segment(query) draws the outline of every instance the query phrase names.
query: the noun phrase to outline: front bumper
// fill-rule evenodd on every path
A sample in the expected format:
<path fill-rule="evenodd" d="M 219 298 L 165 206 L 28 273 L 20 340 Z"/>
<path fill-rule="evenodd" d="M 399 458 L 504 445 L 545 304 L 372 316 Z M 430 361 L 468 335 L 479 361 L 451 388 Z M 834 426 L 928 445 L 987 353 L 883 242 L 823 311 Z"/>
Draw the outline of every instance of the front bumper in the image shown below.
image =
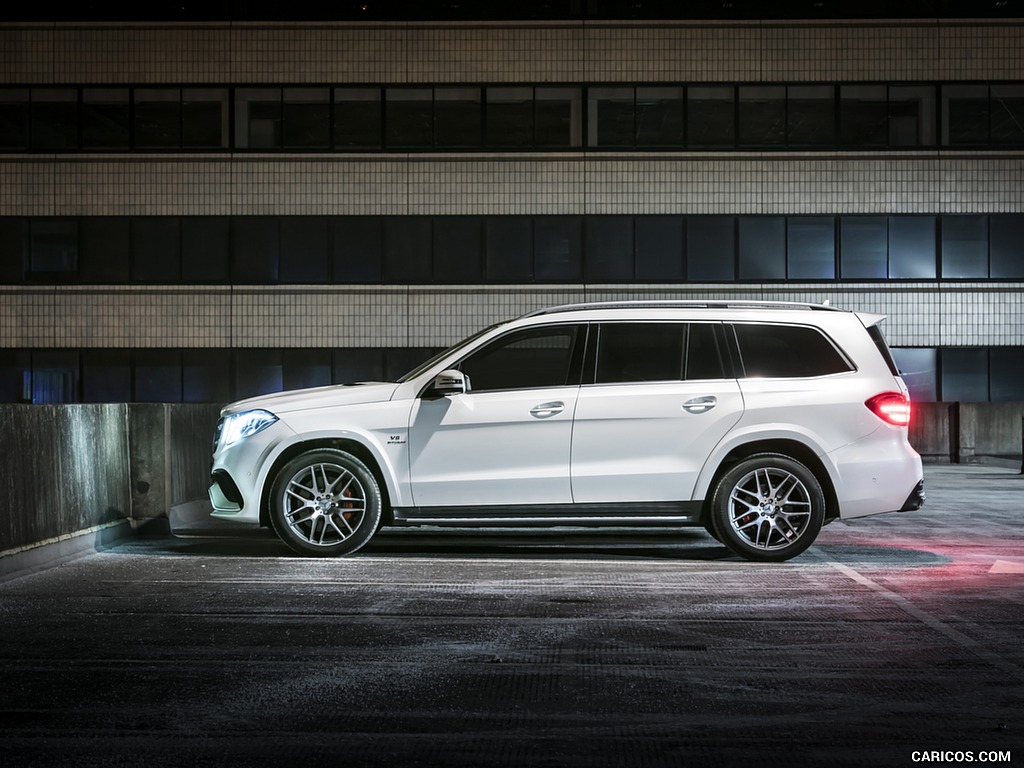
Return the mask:
<path fill-rule="evenodd" d="M 240 522 L 259 523 L 262 492 L 263 486 L 272 464 L 294 433 L 279 420 L 269 427 L 252 436 L 243 439 L 226 447 L 218 446 L 214 454 L 211 475 L 212 484 L 209 488 L 208 493 L 212 506 L 212 516 Z"/>

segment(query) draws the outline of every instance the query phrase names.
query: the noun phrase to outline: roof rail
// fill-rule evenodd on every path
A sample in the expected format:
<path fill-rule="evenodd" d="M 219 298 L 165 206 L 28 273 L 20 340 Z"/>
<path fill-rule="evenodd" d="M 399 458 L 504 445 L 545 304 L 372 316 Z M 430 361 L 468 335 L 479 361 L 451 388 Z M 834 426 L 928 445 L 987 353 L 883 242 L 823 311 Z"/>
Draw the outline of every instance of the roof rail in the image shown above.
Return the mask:
<path fill-rule="evenodd" d="M 755 309 L 759 308 L 792 309 L 799 309 L 821 311 L 843 311 L 826 303 L 775 301 L 745 300 L 623 300 L 621 301 L 591 302 L 559 305 L 538 309 L 520 316 L 524 318 L 566 312 L 602 309 L 633 308 L 675 308 L 698 309 L 725 309 L 736 308 Z"/>

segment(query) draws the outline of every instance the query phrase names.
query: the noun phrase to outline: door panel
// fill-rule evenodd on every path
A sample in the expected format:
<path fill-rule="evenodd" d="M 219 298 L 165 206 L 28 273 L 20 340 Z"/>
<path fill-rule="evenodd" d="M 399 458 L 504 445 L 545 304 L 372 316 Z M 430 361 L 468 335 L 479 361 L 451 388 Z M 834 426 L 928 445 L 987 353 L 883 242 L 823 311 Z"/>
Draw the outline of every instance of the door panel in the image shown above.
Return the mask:
<path fill-rule="evenodd" d="M 743 400 L 736 380 L 682 381 L 637 384 L 594 385 L 582 388 L 577 405 L 573 434 L 571 467 L 573 500 L 579 503 L 629 501 L 673 501 L 690 499 L 698 476 L 708 455 L 738 421 L 743 411 Z"/>
<path fill-rule="evenodd" d="M 578 385 L 551 388 L 471 393 L 436 399 L 422 399 L 414 406 L 409 431 L 409 448 L 413 501 L 416 506 L 445 506 L 548 503 L 568 503 L 572 501 L 569 477 L 569 456 L 573 414 L 579 390 Z"/>

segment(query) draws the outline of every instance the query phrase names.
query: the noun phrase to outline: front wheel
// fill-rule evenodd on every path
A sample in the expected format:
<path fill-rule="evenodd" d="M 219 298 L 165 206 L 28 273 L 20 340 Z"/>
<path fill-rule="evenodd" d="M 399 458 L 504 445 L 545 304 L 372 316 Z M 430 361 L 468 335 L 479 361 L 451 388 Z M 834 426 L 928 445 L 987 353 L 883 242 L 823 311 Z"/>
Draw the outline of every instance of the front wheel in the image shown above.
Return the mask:
<path fill-rule="evenodd" d="M 754 455 L 738 463 L 723 474 L 714 490 L 711 512 L 714 529 L 728 548 L 744 558 L 761 561 L 784 561 L 801 553 L 813 543 L 821 529 L 824 519 L 825 503 L 821 485 L 816 476 L 802 463 L 782 454 L 763 453 Z"/>
<path fill-rule="evenodd" d="M 366 545 L 381 523 L 381 494 L 375 477 L 363 462 L 349 453 L 334 449 L 320 449 L 305 452 L 287 463 L 277 475 L 271 490 L 270 517 L 275 532 L 293 550 L 299 554 L 326 557 L 349 554 Z"/>

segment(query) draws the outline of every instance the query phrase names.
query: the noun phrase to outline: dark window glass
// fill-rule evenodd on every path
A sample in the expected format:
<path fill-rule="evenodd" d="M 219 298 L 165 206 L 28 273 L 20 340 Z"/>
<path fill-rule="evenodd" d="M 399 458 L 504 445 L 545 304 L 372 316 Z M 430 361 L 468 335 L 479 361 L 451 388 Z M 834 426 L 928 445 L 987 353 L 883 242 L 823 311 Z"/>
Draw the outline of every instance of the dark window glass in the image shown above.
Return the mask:
<path fill-rule="evenodd" d="M 181 352 L 177 350 L 140 350 L 135 353 L 135 402 L 182 402 L 182 377 Z"/>
<path fill-rule="evenodd" d="M 1002 214 L 990 216 L 990 256 L 991 260 L 990 277 L 1001 279 L 1024 279 L 1024 214 Z"/>
<path fill-rule="evenodd" d="M 394 217 L 387 220 L 384 227 L 384 283 L 428 283 L 432 277 L 431 251 L 432 241 L 432 217 Z"/>
<path fill-rule="evenodd" d="M 482 219 L 478 217 L 462 216 L 438 217 L 434 220 L 433 235 L 433 243 L 434 281 L 441 283 L 480 283 L 483 278 L 483 246 Z"/>
<path fill-rule="evenodd" d="M 787 91 L 787 140 L 790 147 L 802 148 L 831 147 L 835 145 L 835 88 L 830 85 L 805 85 L 801 86 L 788 86 Z"/>
<path fill-rule="evenodd" d="M 386 114 L 385 118 L 386 136 L 386 146 L 390 148 L 421 148 L 433 146 L 433 109 L 432 88 L 388 88 L 386 92 Z"/>
<path fill-rule="evenodd" d="M 820 376 L 851 371 L 851 366 L 835 347 L 819 330 L 810 327 L 763 324 L 747 324 L 737 323 L 734 327 L 746 378 L 799 378 Z"/>
<path fill-rule="evenodd" d="M 181 146 L 181 91 L 177 88 L 135 88 L 133 94 L 134 146 L 141 149 L 177 148 Z"/>
<path fill-rule="evenodd" d="M 77 220 L 51 219 L 30 221 L 31 243 L 26 277 L 40 281 L 66 282 L 77 275 L 78 265 L 78 227 Z"/>
<path fill-rule="evenodd" d="M 0 149 L 11 150 L 26 149 L 29 145 L 29 121 L 30 117 L 29 100 L 29 90 L 25 88 L 0 88 Z"/>
<path fill-rule="evenodd" d="M 198 403 L 226 403 L 232 399 L 230 354 L 225 350 L 184 350 L 182 354 L 183 370 L 183 402 Z"/>
<path fill-rule="evenodd" d="M 784 86 L 740 86 L 738 90 L 738 143 L 740 147 L 768 147 L 784 145 L 786 138 L 786 107 Z"/>
<path fill-rule="evenodd" d="M 129 92 L 127 88 L 87 88 L 82 90 L 82 144 L 85 149 L 127 149 L 129 145 Z"/>
<path fill-rule="evenodd" d="M 263 149 L 276 149 L 282 147 L 282 93 L 280 88 L 238 88 L 235 92 L 235 147 L 240 148 Z"/>
<path fill-rule="evenodd" d="M 988 350 L 983 348 L 974 348 L 970 349 L 944 349 L 941 354 L 941 396 L 943 401 L 980 402 L 987 402 L 989 398 Z"/>
<path fill-rule="evenodd" d="M 747 280 L 775 280 L 786 278 L 786 230 L 784 217 L 744 216 L 739 218 L 739 278 Z"/>
<path fill-rule="evenodd" d="M 434 90 L 435 128 L 435 146 L 442 148 L 473 148 L 481 146 L 482 134 L 482 101 L 480 88 L 438 88 Z"/>
<path fill-rule="evenodd" d="M 597 354 L 596 383 L 609 383 L 682 380 L 683 376 L 683 352 L 686 335 L 686 325 L 682 323 L 623 323 L 619 324 L 603 324 L 600 328 Z"/>
<path fill-rule="evenodd" d="M 30 242 L 31 242 L 29 220 L 19 218 L 0 218 L 0 284 L 15 284 L 23 281 L 25 268 L 29 264 Z"/>
<path fill-rule="evenodd" d="M 988 217 L 973 215 L 946 215 L 941 218 L 942 240 L 942 278 L 983 278 L 989 276 L 988 251 Z"/>
<path fill-rule="evenodd" d="M 345 217 L 335 220 L 333 238 L 333 279 L 335 283 L 377 283 L 381 282 L 382 244 L 381 219 L 375 217 Z"/>
<path fill-rule="evenodd" d="M 278 281 L 280 244 L 279 219 L 270 217 L 237 217 L 232 220 L 232 277 L 238 283 L 272 283 Z"/>
<path fill-rule="evenodd" d="M 309 149 L 327 149 L 330 144 L 330 94 L 328 88 L 290 87 L 283 90 L 283 144 L 284 148 Z"/>
<path fill-rule="evenodd" d="M 384 356 L 381 350 L 375 349 L 338 349 L 333 352 L 333 383 L 338 384 L 349 384 L 362 381 L 384 381 Z"/>
<path fill-rule="evenodd" d="M 331 385 L 332 381 L 332 358 L 330 350 L 309 349 L 292 349 L 283 351 L 283 389 L 289 390 Z"/>
<path fill-rule="evenodd" d="M 936 239 L 935 226 L 936 220 L 934 216 L 890 216 L 889 221 L 889 277 L 903 279 L 934 279 L 936 275 Z"/>
<path fill-rule="evenodd" d="M 181 222 L 181 244 L 182 280 L 186 282 L 202 282 L 219 283 L 228 282 L 230 278 L 229 262 L 230 244 L 230 220 L 226 217 L 184 217 Z"/>
<path fill-rule="evenodd" d="M 582 143 L 582 97 L 580 88 L 536 88 L 534 93 L 535 103 L 535 139 L 538 147 L 580 147 Z"/>
<path fill-rule="evenodd" d="M 227 88 L 185 88 L 182 92 L 182 143 L 184 147 L 194 149 L 215 149 L 229 147 L 229 96 Z"/>
<path fill-rule="evenodd" d="M 534 252 L 535 276 L 537 280 L 548 281 L 580 280 L 582 275 L 582 238 L 580 217 L 572 216 L 537 216 L 534 222 Z"/>
<path fill-rule="evenodd" d="M 236 391 L 235 398 L 240 399 L 283 390 L 283 373 L 282 354 L 280 350 L 248 349 L 235 352 Z"/>
<path fill-rule="evenodd" d="M 839 125 L 841 146 L 855 148 L 885 147 L 889 138 L 887 96 L 886 85 L 841 85 L 840 90 L 840 112 Z"/>
<path fill-rule="evenodd" d="M 631 280 L 634 275 L 634 251 L 633 216 L 590 216 L 585 219 L 586 264 L 586 280 L 592 282 L 618 282 Z"/>
<path fill-rule="evenodd" d="M 803 280 L 835 280 L 835 219 L 830 216 L 808 216 L 806 217 L 788 217 L 787 222 L 787 275 L 790 279 Z"/>
<path fill-rule="evenodd" d="M 588 146 L 597 147 L 632 147 L 635 142 L 634 119 L 634 89 L 630 87 L 591 87 L 588 92 Z"/>
<path fill-rule="evenodd" d="M 991 372 L 990 387 L 990 399 L 995 402 L 1015 402 L 1024 401 L 1024 348 L 994 348 L 990 350 L 990 368 Z"/>
<path fill-rule="evenodd" d="M 330 228 L 330 220 L 319 217 L 281 217 L 280 222 L 281 253 L 280 270 L 280 280 L 284 283 L 320 284 L 329 282 Z"/>
<path fill-rule="evenodd" d="M 27 403 L 31 401 L 31 363 L 30 354 L 9 349 L 0 349 L 0 403 Z"/>
<path fill-rule="evenodd" d="M 841 278 L 855 280 L 888 278 L 888 221 L 886 216 L 845 216 L 840 219 L 841 239 Z"/>
<path fill-rule="evenodd" d="M 724 369 L 720 352 L 715 335 L 715 326 L 708 324 L 691 324 L 689 329 L 684 378 L 688 380 L 724 379 Z"/>
<path fill-rule="evenodd" d="M 943 145 L 962 146 L 981 146 L 987 144 L 989 138 L 988 123 L 989 119 L 988 86 L 980 85 L 946 85 L 942 87 L 942 107 Z"/>
<path fill-rule="evenodd" d="M 381 93 L 379 88 L 335 88 L 334 93 L 334 146 L 338 148 L 373 149 L 382 147 L 382 118 Z"/>
<path fill-rule="evenodd" d="M 486 89 L 486 145 L 490 147 L 528 147 L 534 143 L 533 112 L 533 90 L 528 87 L 497 87 Z"/>
<path fill-rule="evenodd" d="M 457 367 L 468 377 L 467 387 L 473 392 L 511 389 L 560 387 L 568 383 L 572 350 L 577 331 L 576 326 L 561 326 L 553 328 L 530 329 L 509 334 L 489 344 L 462 361 Z"/>
<path fill-rule="evenodd" d="M 684 217 L 663 215 L 635 216 L 635 275 L 637 280 L 668 281 L 680 281 L 684 279 Z"/>
<path fill-rule="evenodd" d="M 731 216 L 710 215 L 712 216 L 692 216 L 687 219 L 686 232 L 686 253 L 687 275 L 689 280 L 702 282 L 731 281 L 736 279 L 735 252 L 735 219 Z"/>
<path fill-rule="evenodd" d="M 1016 84 L 996 84 L 991 86 L 990 114 L 991 126 L 991 139 L 993 144 L 1007 146 L 1019 146 L 1024 145 L 1024 85 Z"/>
<path fill-rule="evenodd" d="M 637 87 L 636 92 L 636 124 L 635 133 L 637 147 L 681 147 L 684 142 L 684 132 L 683 89 L 679 87 Z"/>
<path fill-rule="evenodd" d="M 485 277 L 488 282 L 524 282 L 533 280 L 533 223 L 531 217 L 521 216 L 503 216 L 485 218 Z"/>
<path fill-rule="evenodd" d="M 691 148 L 732 148 L 735 142 L 735 119 L 734 88 L 726 86 L 720 87 L 688 87 L 687 92 L 687 145 Z"/>
<path fill-rule="evenodd" d="M 79 220 L 79 240 L 80 254 L 79 281 L 88 284 L 121 284 L 129 282 L 131 257 L 131 236 L 130 219 L 126 217 L 85 217 Z"/>
<path fill-rule="evenodd" d="M 129 350 L 82 350 L 81 357 L 82 402 L 88 403 L 131 402 L 131 383 L 132 375 L 131 356 Z"/>
<path fill-rule="evenodd" d="M 917 86 L 890 86 L 889 91 L 889 145 L 893 147 L 932 146 L 936 145 L 936 104 L 935 87 L 930 85 Z"/>
<path fill-rule="evenodd" d="M 933 402 L 937 400 L 937 351 L 933 348 L 895 348 L 891 350 L 900 371 L 901 375 L 909 390 L 911 399 L 916 402 Z"/>
<path fill-rule="evenodd" d="M 180 279 L 180 225 L 177 217 L 145 217 L 131 219 L 132 241 L 132 264 L 134 281 L 142 282 L 173 282 Z"/>
<path fill-rule="evenodd" d="M 38 351 L 32 353 L 31 390 L 31 404 L 58 404 L 79 402 L 79 383 L 80 367 L 78 353 L 73 351 Z"/>
<path fill-rule="evenodd" d="M 31 148 L 36 149 L 76 149 L 78 145 L 78 93 L 76 89 L 62 89 L 34 88 L 31 95 Z"/>

